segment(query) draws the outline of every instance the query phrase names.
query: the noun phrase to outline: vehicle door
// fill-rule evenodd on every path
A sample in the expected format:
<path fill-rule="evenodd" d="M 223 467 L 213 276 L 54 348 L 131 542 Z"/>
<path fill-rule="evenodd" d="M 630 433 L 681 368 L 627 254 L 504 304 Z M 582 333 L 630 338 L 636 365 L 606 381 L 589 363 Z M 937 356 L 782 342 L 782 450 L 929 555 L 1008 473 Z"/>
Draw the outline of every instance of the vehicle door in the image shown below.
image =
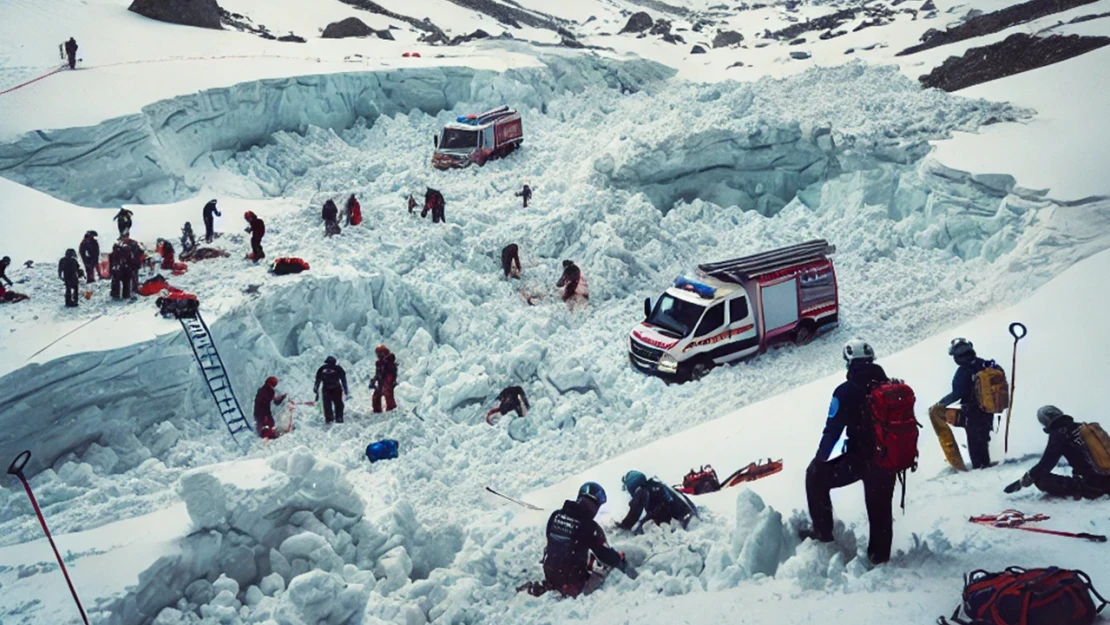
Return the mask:
<path fill-rule="evenodd" d="M 776 282 L 767 284 L 761 284 L 762 309 L 764 325 L 764 341 L 781 334 L 793 330 L 799 320 L 799 308 L 797 275 Z"/>
<path fill-rule="evenodd" d="M 496 146 L 495 139 L 494 126 L 492 125 L 482 130 L 481 136 L 482 134 L 482 150 L 484 154 L 488 155 L 493 151 Z"/>
<path fill-rule="evenodd" d="M 759 340 L 755 317 L 745 292 L 739 291 L 737 296 L 727 301 L 728 313 L 728 338 L 718 349 L 714 355 L 718 362 L 729 362 L 751 354 L 759 349 Z"/>
<path fill-rule="evenodd" d="M 685 358 L 706 354 L 713 358 L 713 351 L 727 338 L 728 332 L 726 325 L 726 303 L 722 301 L 709 307 L 703 315 L 696 328 L 690 341 L 683 349 Z"/>

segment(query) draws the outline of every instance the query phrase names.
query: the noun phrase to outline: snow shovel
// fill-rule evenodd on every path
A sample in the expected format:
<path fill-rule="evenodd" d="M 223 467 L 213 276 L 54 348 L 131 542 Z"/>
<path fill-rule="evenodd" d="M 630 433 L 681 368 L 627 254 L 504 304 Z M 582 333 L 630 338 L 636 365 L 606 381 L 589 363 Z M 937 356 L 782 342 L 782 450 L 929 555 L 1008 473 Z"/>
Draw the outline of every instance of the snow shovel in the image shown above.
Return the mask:
<path fill-rule="evenodd" d="M 1026 336 L 1027 332 L 1026 326 L 1019 322 L 1010 323 L 1009 330 L 1014 339 L 1010 381 L 1009 404 L 1007 409 L 1005 433 L 1004 438 L 1004 452 L 1008 454 L 1008 438 L 1013 405 L 1016 379 L 1016 350 L 1019 341 Z M 1020 335 L 1017 331 L 1020 330 Z"/>
<path fill-rule="evenodd" d="M 8 473 L 18 478 L 24 487 L 39 521 L 53 550 L 62 572 L 85 625 L 89 625 L 88 619 L 69 575 L 64 561 L 57 548 L 29 483 L 24 474 L 23 469 L 31 458 L 31 452 L 25 450 L 12 462 L 8 469 Z"/>

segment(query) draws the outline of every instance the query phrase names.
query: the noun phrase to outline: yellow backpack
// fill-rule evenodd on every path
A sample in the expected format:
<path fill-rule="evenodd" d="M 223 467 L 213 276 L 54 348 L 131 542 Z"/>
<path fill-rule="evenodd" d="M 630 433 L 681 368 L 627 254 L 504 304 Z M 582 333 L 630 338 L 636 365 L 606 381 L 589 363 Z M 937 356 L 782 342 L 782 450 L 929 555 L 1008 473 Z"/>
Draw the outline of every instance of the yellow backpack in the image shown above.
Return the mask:
<path fill-rule="evenodd" d="M 993 414 L 1002 414 L 1009 406 L 1009 389 L 1004 370 L 993 360 L 986 362 L 986 366 L 975 375 L 975 395 L 980 408 L 985 412 Z"/>
<path fill-rule="evenodd" d="M 1095 471 L 1102 475 L 1110 476 L 1110 437 L 1098 423 L 1084 423 L 1079 426 L 1079 436 L 1081 441 L 1085 446 L 1092 466 Z"/>

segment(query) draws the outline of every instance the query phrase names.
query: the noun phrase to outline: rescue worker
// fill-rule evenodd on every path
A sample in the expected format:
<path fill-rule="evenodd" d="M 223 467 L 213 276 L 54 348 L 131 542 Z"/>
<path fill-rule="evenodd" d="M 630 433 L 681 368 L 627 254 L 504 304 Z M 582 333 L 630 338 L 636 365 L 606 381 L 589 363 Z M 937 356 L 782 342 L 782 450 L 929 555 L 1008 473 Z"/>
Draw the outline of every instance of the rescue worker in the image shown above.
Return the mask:
<path fill-rule="evenodd" d="M 173 271 L 175 262 L 175 251 L 172 245 L 168 240 L 162 239 L 158 239 L 158 243 L 156 249 L 161 255 L 162 259 L 160 266 L 161 269 Z"/>
<path fill-rule="evenodd" d="M 256 263 L 265 257 L 261 242 L 265 232 L 265 226 L 264 221 L 251 211 L 247 211 L 243 216 L 248 223 L 247 231 L 251 233 L 251 253 L 247 256 Z"/>
<path fill-rule="evenodd" d="M 207 243 L 211 243 L 215 235 L 214 228 L 214 216 L 222 216 L 217 207 L 217 200 L 212 198 L 204 207 L 202 213 L 203 222 L 205 226 L 205 238 Z"/>
<path fill-rule="evenodd" d="M 323 389 L 323 410 L 326 423 L 343 423 L 344 405 L 344 400 L 349 394 L 346 374 L 344 369 L 338 365 L 335 356 L 328 356 L 325 360 L 325 364 L 318 369 L 315 379 L 314 390 L 316 401 L 320 401 L 321 385 Z"/>
<path fill-rule="evenodd" d="M 604 489 L 598 483 L 588 482 L 580 487 L 577 499 L 565 501 L 562 508 L 552 513 L 546 527 L 547 543 L 542 560 L 545 578 L 544 584 L 533 584 L 528 589 L 531 594 L 539 596 L 548 590 L 554 590 L 565 596 L 574 597 L 595 591 L 605 579 L 605 574 L 592 570 L 591 555 L 604 565 L 621 570 L 631 579 L 635 579 L 638 575 L 634 568 L 627 562 L 623 554 L 610 547 L 604 532 L 595 520 L 597 512 L 607 499 Z"/>
<path fill-rule="evenodd" d="M 408 212 L 413 215 L 416 205 L 417 207 L 417 202 L 411 192 L 408 197 L 407 204 Z"/>
<path fill-rule="evenodd" d="M 72 36 L 68 41 L 65 42 L 64 46 L 69 68 L 72 70 L 76 68 L 78 44 Z"/>
<path fill-rule="evenodd" d="M 13 284 L 12 280 L 6 275 L 6 271 L 11 264 L 11 260 L 9 256 L 5 256 L 2 258 L 0 258 L 0 283 L 6 282 L 8 286 L 14 285 Z"/>
<path fill-rule="evenodd" d="M 394 398 L 394 389 L 396 385 L 398 371 L 395 357 L 385 345 L 379 345 L 375 351 L 377 357 L 375 375 L 370 382 L 370 386 L 373 390 L 372 403 L 373 413 L 382 413 L 382 399 L 385 399 L 385 412 L 391 411 L 397 407 Z"/>
<path fill-rule="evenodd" d="M 65 307 L 78 307 L 78 295 L 79 279 L 85 276 L 78 261 L 76 250 L 70 248 L 66 252 L 64 257 L 59 261 L 58 268 L 58 272 L 59 278 L 63 280 L 65 285 Z"/>
<path fill-rule="evenodd" d="M 983 411 L 979 404 L 975 389 L 975 376 L 988 365 L 987 361 L 977 356 L 972 343 L 964 338 L 957 338 L 952 341 L 948 352 L 958 366 L 952 381 L 952 391 L 941 399 L 936 405 L 943 408 L 956 401 L 960 401 L 960 416 L 955 426 L 964 428 L 966 432 L 969 457 L 973 468 L 982 469 L 991 466 L 989 445 L 993 423 L 993 415 Z"/>
<path fill-rule="evenodd" d="M 30 299 L 27 295 L 11 291 L 6 288 L 2 282 L 0 282 L 0 302 L 7 303 L 13 303 Z"/>
<path fill-rule="evenodd" d="M 254 417 L 256 425 L 256 431 L 262 439 L 274 439 L 279 435 L 275 429 L 275 420 L 272 413 L 272 406 L 281 404 L 286 398 L 286 394 L 278 394 L 276 388 L 279 382 L 278 378 L 271 376 L 266 379 L 264 383 L 257 391 L 254 402 Z"/>
<path fill-rule="evenodd" d="M 428 187 L 426 190 L 424 206 L 421 214 L 421 218 L 425 218 L 430 211 L 433 223 L 445 223 L 445 200 L 442 194 L 437 190 Z"/>
<path fill-rule="evenodd" d="M 113 218 L 117 223 L 120 237 L 128 236 L 132 223 L 133 212 L 122 207 L 120 210 Z"/>
<path fill-rule="evenodd" d="M 559 280 L 556 284 L 556 287 L 563 288 L 562 299 L 565 303 L 577 294 L 584 299 L 589 296 L 579 293 L 580 282 L 582 281 L 582 275 L 579 267 L 569 260 L 562 261 L 563 272 Z"/>
<path fill-rule="evenodd" d="M 696 508 L 683 497 L 657 480 L 647 478 L 642 472 L 631 470 L 622 479 L 623 487 L 632 497 L 628 514 L 618 525 L 621 529 L 641 533 L 643 524 L 652 521 L 658 525 L 676 520 L 685 528 L 696 513 Z"/>
<path fill-rule="evenodd" d="M 518 417 L 524 417 L 530 408 L 530 406 L 523 388 L 519 386 L 509 386 L 502 390 L 496 399 L 497 405 L 488 412 L 486 416 L 487 422 L 490 421 L 490 417 L 498 412 L 502 416 L 511 411 L 516 411 Z"/>
<path fill-rule="evenodd" d="M 197 247 L 197 243 L 195 235 L 190 222 L 185 222 L 181 232 L 181 245 L 182 251 L 181 258 L 184 260 L 196 251 Z"/>
<path fill-rule="evenodd" d="M 1065 414 L 1056 406 L 1046 405 L 1037 410 L 1037 418 L 1048 435 L 1047 445 L 1041 459 L 1019 480 L 1005 487 L 1005 493 L 1013 493 L 1032 484 L 1045 493 L 1053 496 L 1095 499 L 1104 495 L 1110 495 L 1110 475 L 1102 474 L 1093 464 L 1085 443 L 1080 433 L 1081 424 L 1077 424 L 1072 417 Z M 1062 457 L 1072 469 L 1072 477 L 1052 473 Z"/>
<path fill-rule="evenodd" d="M 128 267 L 131 293 L 137 293 L 139 285 L 139 275 L 145 260 L 145 251 L 141 245 L 135 240 L 125 235 L 123 241 L 128 250 L 130 263 Z"/>
<path fill-rule="evenodd" d="M 889 561 L 893 532 L 893 503 L 896 475 L 876 465 L 867 395 L 871 387 L 888 379 L 882 368 L 874 362 L 875 355 L 871 345 L 859 339 L 853 339 L 844 346 L 842 354 L 847 366 L 847 380 L 838 386 L 833 394 L 825 427 L 816 455 L 806 471 L 806 487 L 809 513 L 813 524 L 811 532 L 803 532 L 801 537 L 826 542 L 833 542 L 833 512 L 831 490 L 844 487 L 862 480 L 870 528 L 868 556 L 873 565 Z M 831 460 L 828 459 L 845 430 L 848 437 L 845 453 Z"/>
<path fill-rule="evenodd" d="M 519 278 L 522 270 L 519 255 L 518 244 L 512 243 L 503 248 L 501 252 L 501 265 L 506 279 L 515 278 Z"/>
<path fill-rule="evenodd" d="M 527 208 L 529 200 L 532 196 L 532 191 L 529 185 L 524 184 L 522 190 L 514 195 L 522 198 L 523 202 L 523 208 Z"/>
<path fill-rule="evenodd" d="M 91 230 L 86 232 L 82 241 L 79 246 L 79 252 L 85 271 L 87 284 L 95 282 L 95 277 L 98 271 L 100 252 L 99 244 L 96 238 L 98 234 Z"/>
<path fill-rule="evenodd" d="M 340 233 L 340 229 L 338 221 L 339 215 L 338 207 L 333 200 L 329 199 L 324 204 L 322 210 L 322 216 L 325 226 L 325 232 L 326 236 L 332 236 Z"/>
<path fill-rule="evenodd" d="M 360 224 L 362 220 L 361 211 L 361 206 L 354 194 L 352 194 L 348 199 L 346 203 L 346 222 L 347 226 L 356 226 Z"/>
<path fill-rule="evenodd" d="M 111 288 L 110 292 L 113 299 L 129 299 L 131 295 L 130 266 L 131 265 L 130 252 L 121 239 L 115 243 L 109 255 L 109 264 L 111 280 Z"/>

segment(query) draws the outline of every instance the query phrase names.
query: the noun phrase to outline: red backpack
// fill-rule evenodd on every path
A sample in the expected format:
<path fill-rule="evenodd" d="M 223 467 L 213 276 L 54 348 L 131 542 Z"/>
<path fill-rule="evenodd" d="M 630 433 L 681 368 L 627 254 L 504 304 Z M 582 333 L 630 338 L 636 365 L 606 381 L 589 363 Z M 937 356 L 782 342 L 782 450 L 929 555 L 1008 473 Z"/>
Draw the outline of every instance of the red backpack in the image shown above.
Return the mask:
<path fill-rule="evenodd" d="M 889 471 L 896 473 L 902 486 L 902 507 L 904 511 L 905 491 L 905 474 L 907 470 L 916 470 L 918 454 L 918 428 L 921 427 L 914 415 L 915 396 L 911 388 L 901 380 L 889 380 L 872 387 L 867 396 L 874 436 L 875 459 L 878 466 Z"/>
<path fill-rule="evenodd" d="M 1028 570 L 1016 567 L 1011 567 L 1000 573 L 992 573 L 982 570 L 976 570 L 966 576 L 962 607 L 970 622 L 959 618 L 960 607 L 950 618 L 952 623 L 963 625 L 1091 625 L 1107 603 L 1094 589 L 1088 576 L 1081 571 L 1063 570 L 1054 567 Z M 1096 607 L 1091 595 L 1099 599 L 1100 605 Z M 948 621 L 941 617 L 939 625 L 948 625 Z"/>

